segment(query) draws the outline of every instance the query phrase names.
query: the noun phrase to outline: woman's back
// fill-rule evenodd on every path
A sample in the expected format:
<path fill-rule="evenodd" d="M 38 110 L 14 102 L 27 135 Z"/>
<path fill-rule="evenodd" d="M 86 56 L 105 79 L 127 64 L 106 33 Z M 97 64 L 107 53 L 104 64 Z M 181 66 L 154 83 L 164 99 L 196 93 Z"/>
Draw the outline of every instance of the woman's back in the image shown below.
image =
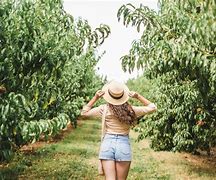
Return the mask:
<path fill-rule="evenodd" d="M 122 122 L 116 117 L 112 111 L 112 110 L 108 104 L 104 104 L 94 108 L 84 107 L 82 112 L 81 115 L 84 116 L 96 118 L 101 118 L 103 113 L 106 113 L 105 118 L 106 133 L 115 134 L 120 134 L 125 135 L 129 134 L 130 129 L 130 125 L 127 123 Z M 146 106 L 132 106 L 133 111 L 134 111 L 137 118 L 138 118 L 145 115 L 146 114 L 148 114 L 154 111 L 155 111 L 156 108 L 155 104 L 152 103 Z M 106 109 L 106 112 L 104 112 L 104 109 Z M 104 107 L 107 106 L 107 108 Z"/>

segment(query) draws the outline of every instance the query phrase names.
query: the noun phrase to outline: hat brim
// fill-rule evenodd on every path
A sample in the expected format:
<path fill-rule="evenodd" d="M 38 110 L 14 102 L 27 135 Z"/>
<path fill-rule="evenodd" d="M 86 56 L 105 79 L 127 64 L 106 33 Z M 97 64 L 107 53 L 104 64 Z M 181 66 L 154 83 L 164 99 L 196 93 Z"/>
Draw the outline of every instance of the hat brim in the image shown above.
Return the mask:
<path fill-rule="evenodd" d="M 119 105 L 123 104 L 128 101 L 129 97 L 129 91 L 128 87 L 124 84 L 123 85 L 124 89 L 124 93 L 122 97 L 119 99 L 115 99 L 110 96 L 108 91 L 109 87 L 109 83 L 107 84 L 105 84 L 102 89 L 103 92 L 104 90 L 104 94 L 103 96 L 104 100 L 109 103 L 115 105 Z"/>

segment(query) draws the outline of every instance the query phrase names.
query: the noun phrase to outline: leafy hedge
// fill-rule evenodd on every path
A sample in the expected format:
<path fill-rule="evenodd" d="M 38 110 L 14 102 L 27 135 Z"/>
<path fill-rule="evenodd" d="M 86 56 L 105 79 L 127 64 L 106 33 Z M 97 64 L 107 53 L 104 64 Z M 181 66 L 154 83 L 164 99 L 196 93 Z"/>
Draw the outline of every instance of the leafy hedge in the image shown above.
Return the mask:
<path fill-rule="evenodd" d="M 119 19 L 122 18 L 125 25 L 133 24 L 139 31 L 141 26 L 145 26 L 141 39 L 134 42 L 128 55 L 122 56 L 122 64 L 124 69 L 131 71 L 136 67 L 145 69 L 145 76 L 154 81 L 157 85 L 151 96 L 155 100 L 158 105 L 158 112 L 149 119 L 142 123 L 139 129 L 142 137 L 150 136 L 152 140 L 152 147 L 158 150 L 174 150 L 194 152 L 198 149 L 203 149 L 210 153 L 210 148 L 216 145 L 216 55 L 215 42 L 216 36 L 215 32 L 216 24 L 216 6 L 215 1 L 196 1 L 192 0 L 183 2 L 179 0 L 175 1 L 163 0 L 159 4 L 159 11 L 156 12 L 142 5 L 137 8 L 130 4 L 122 6 L 119 10 L 118 15 Z"/>
<path fill-rule="evenodd" d="M 75 23 L 72 16 L 66 13 L 60 0 L 13 0 L 2 0 L 0 3 L 0 113 L 0 161 L 10 159 L 13 150 L 17 147 L 29 142 L 34 142 L 39 138 L 41 134 L 50 135 L 54 134 L 66 126 L 70 120 L 76 126 L 76 119 L 85 99 L 88 99 L 97 86 L 102 82 L 100 78 L 95 75 L 94 68 L 99 58 L 95 54 L 94 48 L 100 45 L 109 34 L 110 30 L 108 26 L 102 25 L 93 31 L 86 21 L 80 19 Z"/>

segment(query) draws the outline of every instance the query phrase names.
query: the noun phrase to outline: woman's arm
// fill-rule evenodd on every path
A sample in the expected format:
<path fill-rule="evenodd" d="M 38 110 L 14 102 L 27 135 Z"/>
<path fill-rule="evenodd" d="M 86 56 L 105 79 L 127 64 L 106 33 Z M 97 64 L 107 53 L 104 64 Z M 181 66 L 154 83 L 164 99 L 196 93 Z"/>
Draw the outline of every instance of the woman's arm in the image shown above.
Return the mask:
<path fill-rule="evenodd" d="M 105 93 L 101 90 L 98 90 L 95 94 L 95 96 L 88 102 L 86 106 L 90 107 L 94 107 L 93 106 L 97 100 L 101 98 L 104 94 Z"/>
<path fill-rule="evenodd" d="M 132 91 L 129 94 L 129 96 L 136 99 L 140 101 L 144 106 L 133 106 L 133 108 L 135 112 L 138 117 L 140 116 L 144 116 L 143 115 L 151 113 L 157 110 L 157 108 L 155 104 L 151 102 L 147 99 L 141 95 L 136 92 Z"/>
<path fill-rule="evenodd" d="M 129 93 L 129 96 L 138 100 L 145 106 L 147 106 L 148 105 L 152 103 L 147 99 L 141 95 L 136 92 L 132 91 Z"/>
<path fill-rule="evenodd" d="M 100 90 L 98 90 L 95 94 L 95 95 L 85 106 L 84 105 L 82 110 L 81 112 L 81 116 L 85 118 L 92 117 L 96 117 L 100 116 L 101 112 L 100 113 L 101 109 L 101 106 L 97 107 L 92 109 L 92 108 L 97 100 L 101 98 L 103 96 L 104 92 Z"/>

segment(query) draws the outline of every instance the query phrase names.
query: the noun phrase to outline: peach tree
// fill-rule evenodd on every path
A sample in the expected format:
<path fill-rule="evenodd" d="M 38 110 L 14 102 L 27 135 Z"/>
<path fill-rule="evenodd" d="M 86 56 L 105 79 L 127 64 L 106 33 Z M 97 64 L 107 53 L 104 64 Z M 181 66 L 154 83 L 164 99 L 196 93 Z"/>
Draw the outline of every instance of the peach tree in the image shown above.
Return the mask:
<path fill-rule="evenodd" d="M 97 87 L 101 83 L 101 79 L 96 76 L 94 68 L 99 58 L 95 52 L 95 48 L 99 46 L 109 34 L 110 30 L 108 26 L 103 24 L 94 30 L 92 30 L 87 21 L 80 19 L 75 21 L 73 17 L 65 12 L 61 0 L 2 0 L 0 3 L 0 113 L 0 161 L 10 159 L 13 150 L 20 146 L 29 142 L 35 142 L 42 135 L 46 136 L 55 134 L 65 127 L 70 120 L 76 126 L 76 120 L 80 109 L 84 102 Z"/>
<path fill-rule="evenodd" d="M 122 66 L 125 71 L 132 71 L 136 68 L 144 68 L 144 75 L 158 86 L 151 90 L 150 96 L 158 106 L 158 112 L 142 122 L 138 128 L 140 132 L 140 139 L 146 137 L 150 137 L 152 141 L 152 147 L 157 150 L 173 150 L 195 152 L 199 149 L 206 150 L 209 155 L 211 147 L 216 146 L 216 35 L 215 31 L 216 27 L 216 5 L 215 1 L 207 0 L 208 1 L 200 0 L 196 1 L 192 0 L 186 1 L 174 0 L 176 1 L 166 0 L 160 0 L 157 12 L 145 6 L 141 5 L 137 8 L 131 4 L 123 5 L 118 12 L 118 18 L 123 20 L 125 26 L 131 25 L 136 27 L 138 31 L 143 32 L 140 40 L 134 41 L 128 55 L 122 56 Z M 139 82 L 138 87 L 146 85 Z"/>

